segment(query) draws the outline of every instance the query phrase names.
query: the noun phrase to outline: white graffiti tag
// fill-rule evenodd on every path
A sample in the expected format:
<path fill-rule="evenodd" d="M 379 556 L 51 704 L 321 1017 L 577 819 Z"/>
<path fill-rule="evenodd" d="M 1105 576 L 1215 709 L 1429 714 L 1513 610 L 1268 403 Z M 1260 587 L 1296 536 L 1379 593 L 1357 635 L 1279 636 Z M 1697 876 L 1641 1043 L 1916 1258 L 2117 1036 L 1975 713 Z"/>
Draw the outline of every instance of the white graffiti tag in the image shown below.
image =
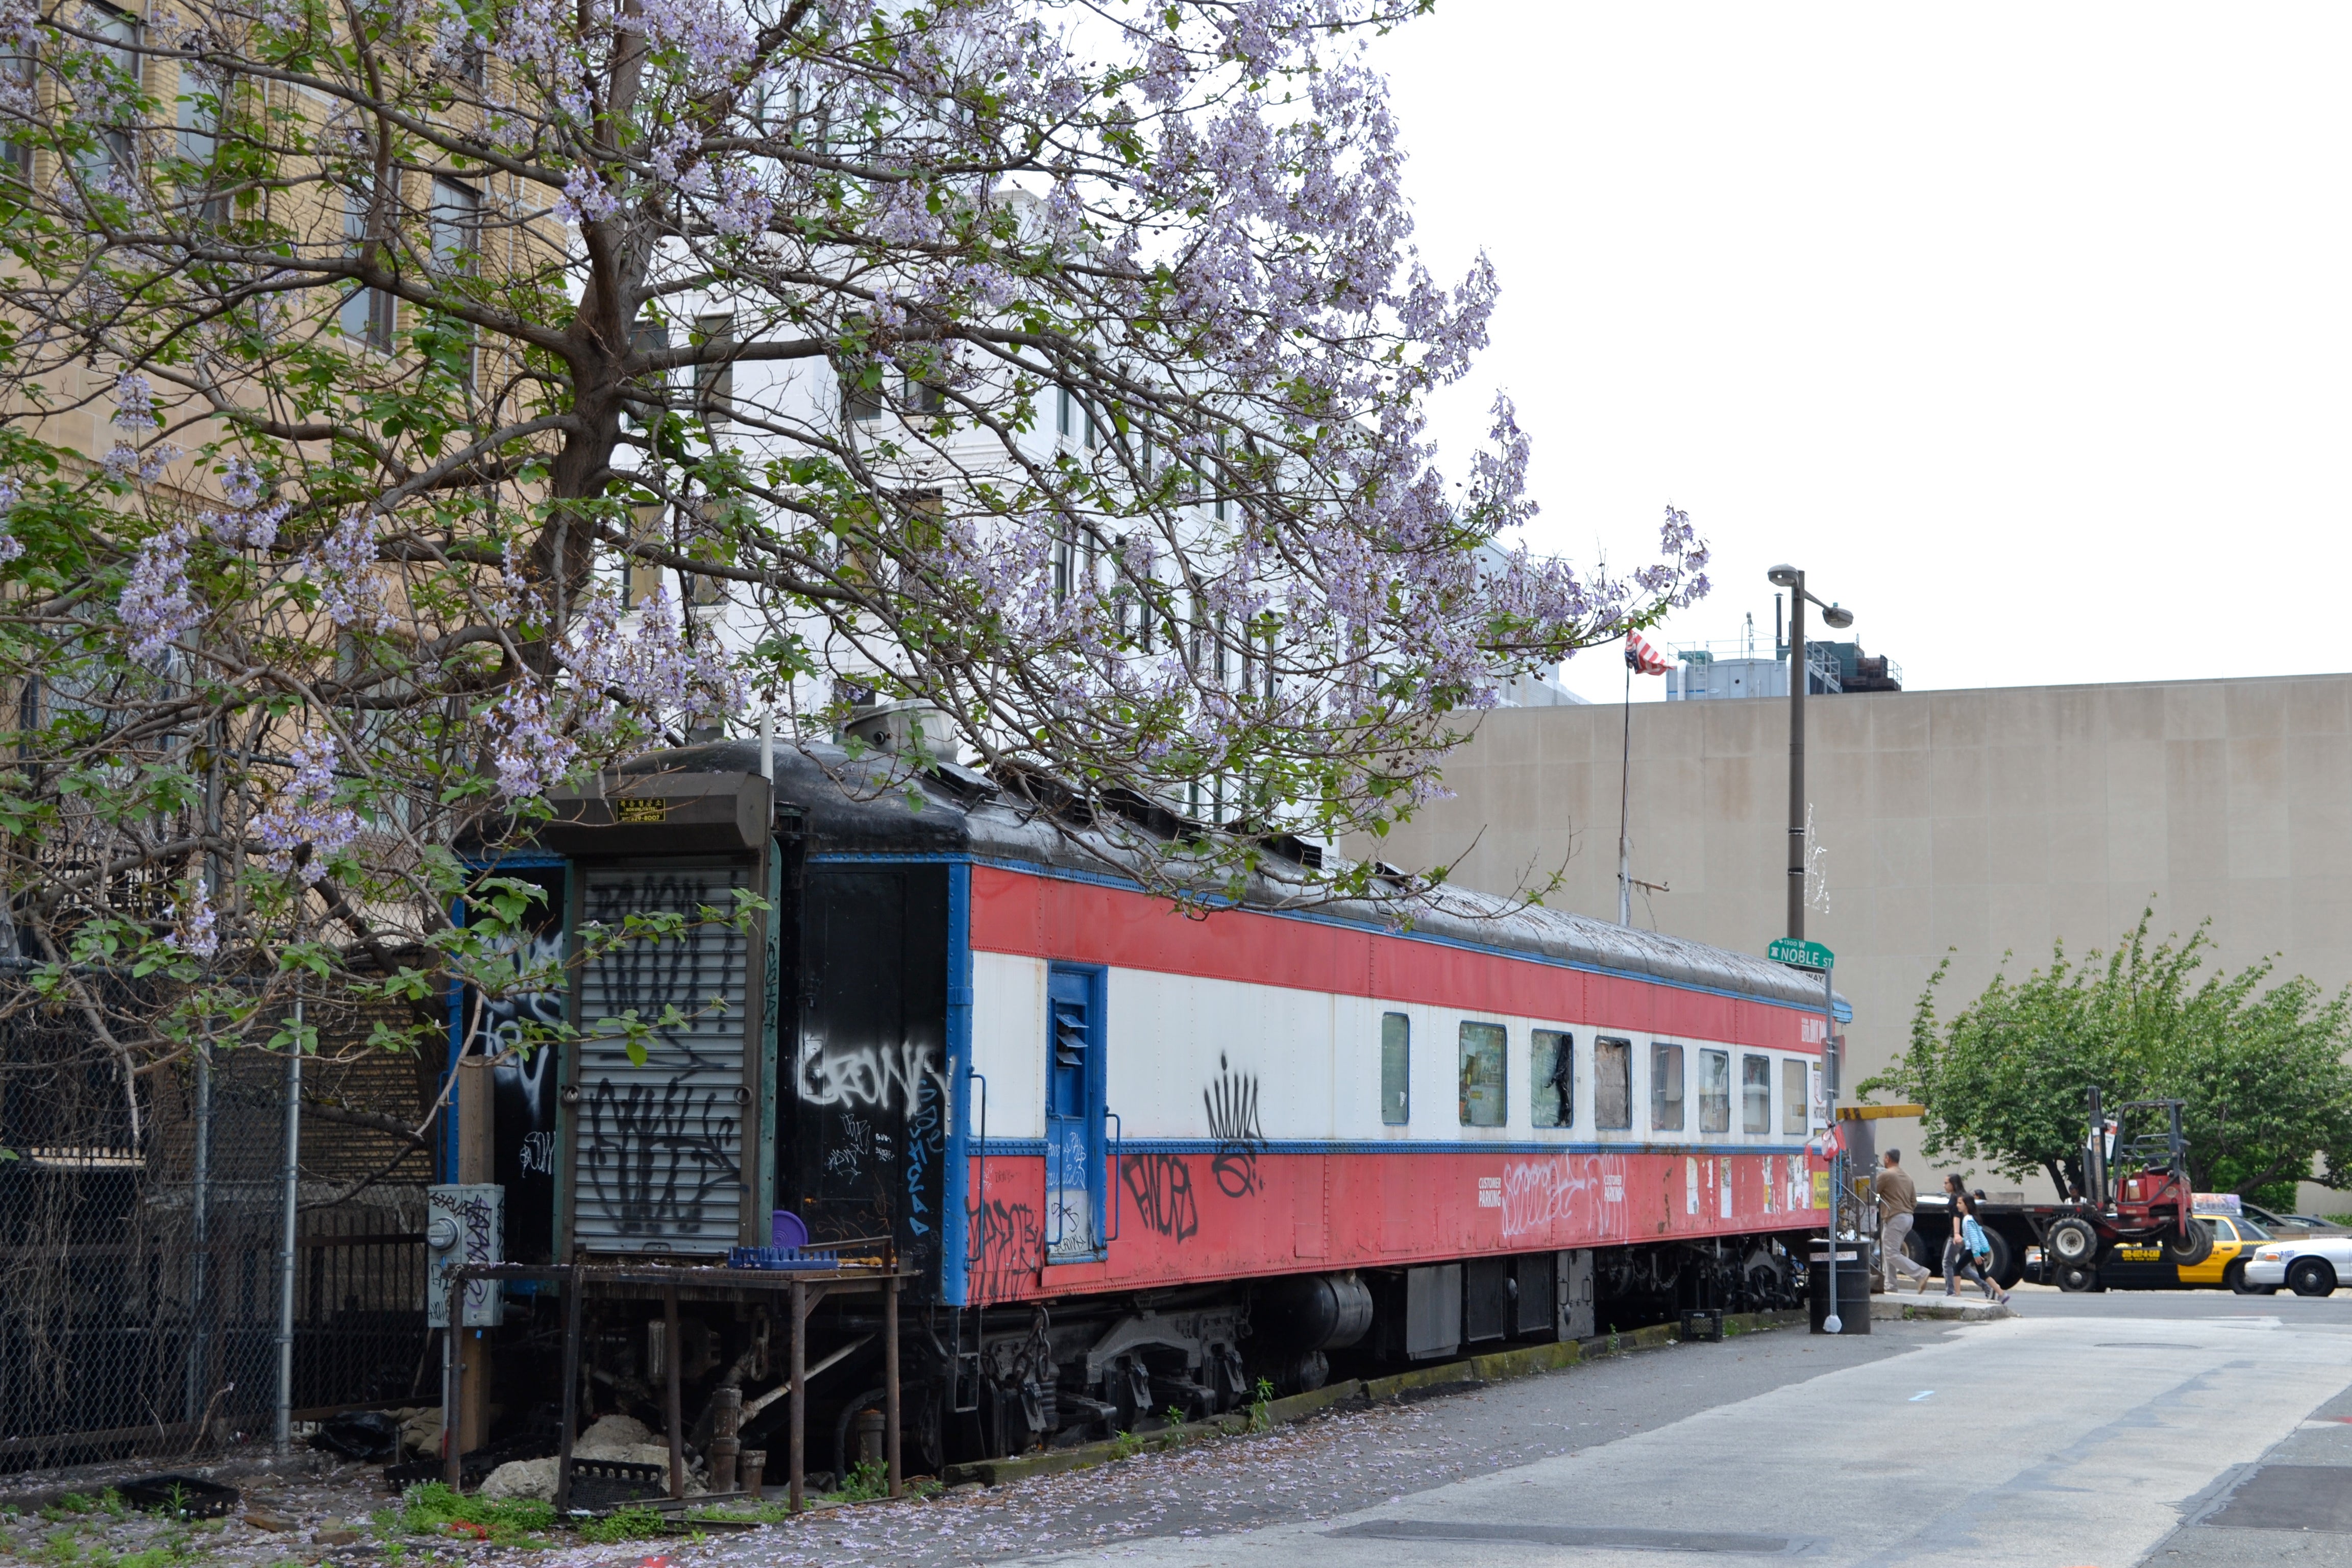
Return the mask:
<path fill-rule="evenodd" d="M 918 1103 L 917 1085 L 928 1078 L 944 1092 L 945 1079 L 934 1067 L 929 1047 L 912 1041 L 853 1047 L 832 1047 L 821 1037 L 803 1037 L 798 1062 L 798 1090 L 803 1104 L 817 1106 L 846 1106 L 887 1115 L 900 1104 L 911 1111 Z"/>
<path fill-rule="evenodd" d="M 1621 1155 L 1570 1156 L 1506 1164 L 1501 1180 L 1501 1232 L 1507 1241 L 1547 1230 L 1563 1246 L 1608 1237 L 1625 1227 L 1621 1208 L 1613 1212 L 1601 1206 L 1622 1190 L 1624 1160 Z"/>

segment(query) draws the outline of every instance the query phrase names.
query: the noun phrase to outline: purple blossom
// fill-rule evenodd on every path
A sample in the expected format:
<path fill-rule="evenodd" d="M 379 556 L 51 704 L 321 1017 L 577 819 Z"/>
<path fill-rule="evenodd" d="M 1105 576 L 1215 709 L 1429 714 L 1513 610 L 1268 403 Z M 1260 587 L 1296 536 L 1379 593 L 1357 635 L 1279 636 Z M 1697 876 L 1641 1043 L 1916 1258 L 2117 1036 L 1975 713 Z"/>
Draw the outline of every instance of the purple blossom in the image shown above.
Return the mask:
<path fill-rule="evenodd" d="M 241 510 L 256 507 L 265 490 L 262 474 L 250 461 L 240 457 L 232 457 L 225 463 L 221 477 L 224 497 L 232 508 Z"/>
<path fill-rule="evenodd" d="M 131 655 L 140 661 L 151 660 L 203 620 L 205 611 L 194 596 L 187 574 L 191 531 L 184 521 L 147 539 L 140 545 L 118 603 L 118 618 L 131 636 Z"/>
<path fill-rule="evenodd" d="M 163 938 L 164 944 L 203 960 L 214 956 L 220 943 L 215 927 L 217 917 L 204 879 L 194 878 L 177 902 L 177 929 Z"/>
<path fill-rule="evenodd" d="M 500 789 L 513 799 L 542 795 L 569 774 L 580 757 L 578 742 L 564 732 L 551 714 L 547 693 L 534 684 L 516 688 L 490 710 L 494 762 Z"/>
<path fill-rule="evenodd" d="M 339 627 L 361 626 L 381 632 L 394 624 L 375 572 L 380 552 L 367 516 L 355 510 L 318 541 L 302 558 L 307 574 L 318 586 L 320 605 Z"/>
<path fill-rule="evenodd" d="M 110 422 L 118 427 L 127 429 L 150 429 L 157 423 L 157 415 L 151 386 L 143 376 L 126 371 L 119 374 L 113 393 L 116 408 Z"/>
<path fill-rule="evenodd" d="M 14 510 L 22 496 L 21 483 L 12 476 L 0 475 L 0 565 L 14 561 L 24 555 L 25 545 L 13 532 Z"/>
<path fill-rule="evenodd" d="M 305 883 L 315 883 L 323 874 L 327 861 L 352 845 L 358 837 L 361 824 L 353 809 L 334 804 L 337 747 L 331 731 L 306 731 L 295 743 L 288 759 L 293 772 L 255 822 L 255 833 L 268 852 L 264 863 L 279 873 L 296 870 L 296 854 L 306 845 L 311 851 L 298 869 Z"/>

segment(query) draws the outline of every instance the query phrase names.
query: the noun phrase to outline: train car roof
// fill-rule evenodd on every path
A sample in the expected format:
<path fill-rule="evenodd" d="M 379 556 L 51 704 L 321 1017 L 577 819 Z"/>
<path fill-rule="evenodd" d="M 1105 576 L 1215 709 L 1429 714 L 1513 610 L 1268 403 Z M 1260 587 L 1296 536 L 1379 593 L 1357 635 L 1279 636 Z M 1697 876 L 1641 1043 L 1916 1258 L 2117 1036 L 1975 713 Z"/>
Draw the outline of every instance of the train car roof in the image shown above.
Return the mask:
<path fill-rule="evenodd" d="M 954 767 L 911 771 L 903 759 L 870 752 L 856 757 L 834 744 L 779 742 L 773 750 L 773 796 L 779 812 L 798 812 L 812 854 L 950 855 L 1014 863 L 1082 875 L 1116 877 L 1134 854 L 1118 841 L 1150 830 L 1124 820 L 1112 831 L 1056 826 L 1034 803 L 1008 795 L 984 776 Z M 1529 954 L 1556 962 L 1816 1009 L 1822 989 L 1819 978 L 1755 955 L 1545 907 L 1530 906 L 1463 888 L 1448 888 L 1415 907 L 1343 901 L 1304 906 L 1271 876 L 1253 879 L 1241 906 Z M 730 740 L 652 752 L 632 760 L 597 786 L 555 796 L 561 816 L 564 798 L 642 789 L 648 775 L 760 774 L 761 748 L 755 741 Z M 1843 995 L 1838 995 L 1838 1016 L 1852 1016 Z"/>

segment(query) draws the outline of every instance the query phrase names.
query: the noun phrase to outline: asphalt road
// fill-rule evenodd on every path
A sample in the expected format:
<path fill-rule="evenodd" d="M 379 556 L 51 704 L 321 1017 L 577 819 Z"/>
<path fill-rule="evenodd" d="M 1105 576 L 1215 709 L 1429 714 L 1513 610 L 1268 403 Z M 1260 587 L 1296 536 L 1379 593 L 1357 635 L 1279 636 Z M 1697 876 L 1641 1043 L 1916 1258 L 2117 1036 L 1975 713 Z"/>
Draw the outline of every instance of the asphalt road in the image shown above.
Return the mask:
<path fill-rule="evenodd" d="M 1247 1495 L 1216 1484 L 1206 1500 L 1170 1487 L 1150 1520 L 1111 1520 L 1078 1550 L 1053 1542 L 1021 1561 L 1061 1564 L 1108 1559 L 1145 1568 L 1541 1568 L 1798 1560 L 1812 1563 L 2125 1568 L 2278 1563 L 2352 1565 L 2352 1292 L 2325 1300 L 2118 1292 L 2081 1298 L 2021 1289 L 2021 1319 L 1979 1326 L 1880 1323 L 1873 1335 L 1838 1342 L 1790 1331 L 1634 1356 L 1399 1412 L 1319 1453 L 1301 1453 L 1265 1479 L 1290 1482 L 1319 1458 L 1328 1479 L 1308 1517 L 1249 1523 L 1300 1506 L 1288 1484 Z M 1197 1505 L 1219 1495 L 1226 1503 L 1213 1521 Z"/>
<path fill-rule="evenodd" d="M 1418 1404 L 1372 1408 L 1085 1471 L 817 1516 L 750 1535 L 678 1543 L 666 1553 L 674 1568 L 910 1568 L 1116 1563 L 1150 1568 L 1653 1568 L 1717 1563 L 2032 1565 L 2035 1568 L 2352 1565 L 2352 1290 L 2320 1300 L 2207 1292 L 2073 1295 L 2022 1287 L 2013 1294 L 2022 1318 L 1982 1325 L 1878 1322 L 1871 1335 L 1825 1338 L 1792 1329 L 1632 1354 Z M 566 1552 L 563 1568 L 640 1568 L 643 1549 L 614 1547 Z"/>

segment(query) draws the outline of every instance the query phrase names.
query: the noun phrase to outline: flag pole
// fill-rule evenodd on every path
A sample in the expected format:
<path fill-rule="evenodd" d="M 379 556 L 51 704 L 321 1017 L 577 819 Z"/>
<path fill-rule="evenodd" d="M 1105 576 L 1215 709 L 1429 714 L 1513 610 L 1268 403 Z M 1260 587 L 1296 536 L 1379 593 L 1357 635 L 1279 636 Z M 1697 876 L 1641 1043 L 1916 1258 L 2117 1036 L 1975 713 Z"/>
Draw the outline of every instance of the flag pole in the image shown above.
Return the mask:
<path fill-rule="evenodd" d="M 1618 923 L 1622 926 L 1630 926 L 1630 856 L 1629 835 L 1630 729 L 1630 687 L 1635 661 L 1630 640 L 1625 650 L 1625 689 L 1623 703 L 1623 732 L 1621 752 L 1621 815 Z"/>

